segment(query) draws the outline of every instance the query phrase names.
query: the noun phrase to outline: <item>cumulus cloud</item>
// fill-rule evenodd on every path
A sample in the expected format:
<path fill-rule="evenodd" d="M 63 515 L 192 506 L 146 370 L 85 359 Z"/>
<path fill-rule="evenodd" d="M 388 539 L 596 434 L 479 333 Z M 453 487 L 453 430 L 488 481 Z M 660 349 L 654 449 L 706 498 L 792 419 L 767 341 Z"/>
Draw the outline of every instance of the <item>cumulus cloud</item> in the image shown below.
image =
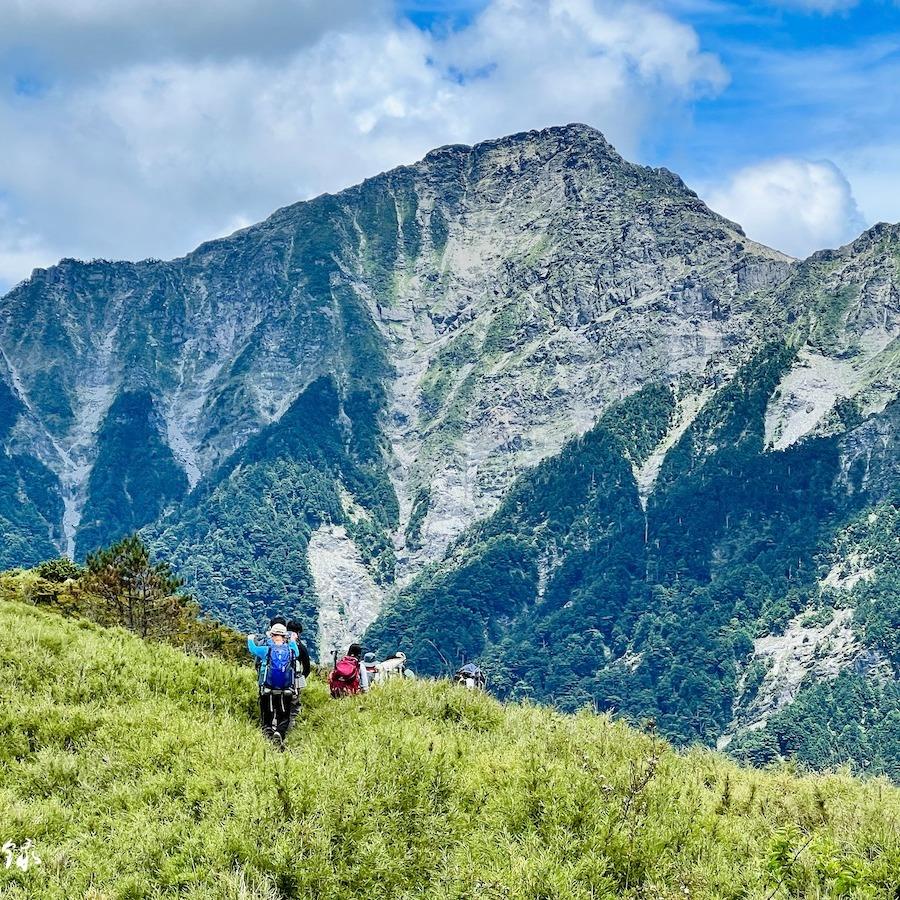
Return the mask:
<path fill-rule="evenodd" d="M 228 59 L 236 56 L 270 58 L 295 52 L 299 47 L 311 45 L 326 32 L 338 28 L 365 27 L 388 11 L 387 0 L 339 0 L 329 3 L 315 0 L 109 0 L 14 0 L 0 4 L 0 60 L 38 65 L 52 74 L 76 78 L 110 66 L 168 59 Z"/>
<path fill-rule="evenodd" d="M 900 169 L 900 143 L 876 142 L 866 145 L 856 146 L 838 155 L 835 160 L 851 182 L 857 200 L 867 224 L 882 221 L 896 223 L 900 218 L 900 178 L 896 177 Z"/>
<path fill-rule="evenodd" d="M 812 161 L 795 158 L 778 158 L 747 167 L 735 172 L 727 183 L 706 192 L 706 199 L 712 208 L 742 225 L 751 238 L 800 258 L 805 257 L 815 250 L 842 245 L 857 235 L 864 225 L 848 181 L 837 167 L 829 161 Z"/>
<path fill-rule="evenodd" d="M 14 283 L 35 267 L 46 263 L 50 250 L 41 243 L 40 237 L 29 233 L 22 223 L 15 220 L 7 204 L 0 202 L 0 289 L 5 284 Z"/>
<path fill-rule="evenodd" d="M 327 190 L 336 190 L 393 165 L 410 162 L 442 143 L 476 140 L 567 121 L 585 121 L 602 129 L 624 152 L 634 152 L 646 130 L 669 111 L 723 86 L 727 76 L 715 57 L 701 50 L 695 31 L 642 2 L 615 3 L 610 0 L 494 0 L 465 26 L 446 34 L 421 31 L 380 3 L 335 3 L 342 15 L 327 20 L 314 0 L 255 0 L 256 9 L 289 7 L 293 16 L 310 15 L 292 50 L 265 48 L 250 34 L 245 52 L 213 52 L 213 44 L 190 43 L 207 19 L 222 14 L 236 41 L 251 2 L 195 0 L 189 23 L 175 23 L 174 0 L 36 0 L 13 8 L 43 10 L 47 34 L 39 40 L 18 20 L 19 33 L 44 49 L 52 46 L 51 34 L 77 19 L 85 37 L 82 55 L 71 62 L 72 77 L 53 80 L 34 91 L 0 90 L 0 132 L 16 139 L 0 142 L 0 193 L 7 205 L 0 209 L 0 259 L 7 259 L 1 278 L 37 252 L 46 264 L 61 255 L 116 257 L 172 256 L 246 221 L 256 221 L 278 206 Z M 150 39 L 123 61 L 108 56 L 90 61 L 94 38 L 126 17 L 121 8 L 162 25 L 169 16 L 177 33 L 166 46 L 173 52 L 153 54 Z M 10 48 L 8 9 L 0 17 L 0 47 Z"/>

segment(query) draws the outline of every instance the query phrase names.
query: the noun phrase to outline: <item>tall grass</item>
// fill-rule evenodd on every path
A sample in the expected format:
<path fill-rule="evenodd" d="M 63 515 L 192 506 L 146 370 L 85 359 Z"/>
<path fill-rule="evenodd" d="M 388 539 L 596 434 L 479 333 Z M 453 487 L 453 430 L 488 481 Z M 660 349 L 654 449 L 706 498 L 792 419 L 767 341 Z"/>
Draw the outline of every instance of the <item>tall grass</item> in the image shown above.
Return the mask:
<path fill-rule="evenodd" d="M 15 603 L 0 603 L 0 842 L 32 839 L 43 864 L 24 871 L 0 868 L 0 897 L 102 900 L 166 897 L 268 900 L 279 898 L 466 898 L 560 900 L 612 897 L 661 898 L 897 897 L 900 883 L 900 792 L 882 780 L 858 781 L 842 774 L 801 776 L 786 769 L 768 772 L 743 769 L 707 750 L 679 754 L 660 740 L 593 713 L 566 716 L 533 706 L 505 706 L 445 683 L 397 682 L 358 699 L 333 702 L 317 680 L 306 691 L 303 718 L 282 755 L 270 748 L 255 726 L 253 671 L 221 661 L 192 659 L 175 649 Z"/>

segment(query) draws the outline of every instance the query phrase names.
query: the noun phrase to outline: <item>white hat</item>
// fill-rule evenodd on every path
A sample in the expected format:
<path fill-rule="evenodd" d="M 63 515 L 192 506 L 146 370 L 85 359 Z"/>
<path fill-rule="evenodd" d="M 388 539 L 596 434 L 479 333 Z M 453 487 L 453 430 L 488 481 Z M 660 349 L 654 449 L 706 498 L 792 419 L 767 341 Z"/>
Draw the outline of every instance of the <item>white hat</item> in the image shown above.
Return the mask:
<path fill-rule="evenodd" d="M 288 633 L 286 627 L 279 623 L 277 623 L 270 628 L 269 634 L 273 636 L 278 636 L 287 637 Z"/>

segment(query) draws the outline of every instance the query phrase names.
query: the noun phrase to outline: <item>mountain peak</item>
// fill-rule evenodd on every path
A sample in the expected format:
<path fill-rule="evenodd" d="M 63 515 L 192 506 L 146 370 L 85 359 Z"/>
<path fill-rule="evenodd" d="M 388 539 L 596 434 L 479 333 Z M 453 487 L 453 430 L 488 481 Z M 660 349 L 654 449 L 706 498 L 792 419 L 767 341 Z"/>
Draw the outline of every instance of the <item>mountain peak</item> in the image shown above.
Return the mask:
<path fill-rule="evenodd" d="M 825 262 L 870 253 L 884 247 L 888 244 L 895 244 L 900 242 L 900 223 L 878 222 L 864 231 L 851 241 L 841 247 L 818 250 L 811 254 L 809 258 L 810 262 Z"/>
<path fill-rule="evenodd" d="M 900 240 L 900 223 L 878 222 L 860 234 L 852 243 L 854 249 L 868 246 L 875 243 L 880 243 L 886 240 L 893 241 Z"/>
<path fill-rule="evenodd" d="M 591 126 L 581 123 L 570 123 L 565 125 L 553 126 L 509 134 L 502 137 L 483 140 L 473 145 L 463 144 L 451 144 L 438 147 L 428 152 L 424 157 L 424 161 L 456 154 L 480 153 L 500 147 L 507 147 L 525 144 L 574 144 L 588 141 L 602 145 L 611 150 L 615 150 L 601 132 Z"/>
<path fill-rule="evenodd" d="M 487 146 L 522 143 L 549 143 L 578 144 L 587 142 L 603 144 L 609 148 L 613 148 L 600 130 L 583 123 L 570 123 L 565 125 L 549 126 L 542 129 L 532 129 L 527 131 L 514 133 L 500 138 L 485 141 L 476 145 L 476 149 L 483 146 Z"/>

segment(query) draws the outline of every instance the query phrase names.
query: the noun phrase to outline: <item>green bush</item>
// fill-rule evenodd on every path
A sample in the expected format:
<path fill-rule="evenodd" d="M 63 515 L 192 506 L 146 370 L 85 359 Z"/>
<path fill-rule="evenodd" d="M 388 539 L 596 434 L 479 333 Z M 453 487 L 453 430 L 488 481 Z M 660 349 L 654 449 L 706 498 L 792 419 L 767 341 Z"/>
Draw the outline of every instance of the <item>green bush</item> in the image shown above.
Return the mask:
<path fill-rule="evenodd" d="M 138 535 L 130 535 L 110 547 L 90 554 L 84 568 L 65 558 L 50 560 L 30 570 L 14 570 L 0 573 L 0 599 L 16 600 L 47 608 L 64 615 L 83 618 L 102 625 L 123 627 L 151 640 L 159 640 L 200 655 L 213 655 L 233 660 L 246 660 L 245 635 L 204 615 L 193 600 L 180 592 L 182 584 L 165 561 L 154 560 Z"/>

